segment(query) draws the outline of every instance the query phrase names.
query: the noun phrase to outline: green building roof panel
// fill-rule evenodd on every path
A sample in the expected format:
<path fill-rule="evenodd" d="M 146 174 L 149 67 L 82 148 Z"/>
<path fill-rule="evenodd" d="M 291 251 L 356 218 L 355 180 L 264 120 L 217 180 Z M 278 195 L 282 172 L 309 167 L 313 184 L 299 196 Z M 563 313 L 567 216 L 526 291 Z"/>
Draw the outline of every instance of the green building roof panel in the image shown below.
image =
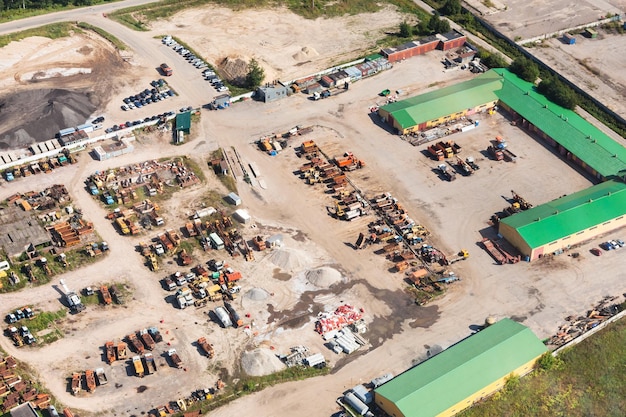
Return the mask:
<path fill-rule="evenodd" d="M 626 148 L 614 140 L 573 111 L 564 108 L 550 101 L 544 96 L 538 93 L 534 85 L 521 79 L 506 69 L 494 69 L 493 71 L 503 76 L 505 81 L 502 88 L 496 93 L 501 100 L 521 116 L 540 129 L 605 178 L 626 173 Z"/>
<path fill-rule="evenodd" d="M 531 248 L 537 248 L 589 228 L 626 214 L 626 184 L 611 180 L 572 194 L 502 219 L 501 222 L 515 229 Z"/>
<path fill-rule="evenodd" d="M 191 126 L 191 112 L 187 111 L 188 112 L 178 113 L 176 116 L 175 122 L 176 124 L 176 131 L 183 130 L 189 131 Z"/>
<path fill-rule="evenodd" d="M 498 99 L 495 91 L 502 88 L 502 77 L 493 71 L 489 71 L 470 80 L 466 81 L 383 106 L 382 110 L 390 113 L 402 128 L 409 128 L 428 121 L 433 120 L 487 103 Z"/>
<path fill-rule="evenodd" d="M 404 415 L 426 417 L 435 416 L 484 388 L 540 355 L 547 349 L 528 328 L 509 319 L 504 319 L 445 350 L 439 354 L 399 375 L 375 390 L 375 394 L 383 396 L 395 404 Z"/>

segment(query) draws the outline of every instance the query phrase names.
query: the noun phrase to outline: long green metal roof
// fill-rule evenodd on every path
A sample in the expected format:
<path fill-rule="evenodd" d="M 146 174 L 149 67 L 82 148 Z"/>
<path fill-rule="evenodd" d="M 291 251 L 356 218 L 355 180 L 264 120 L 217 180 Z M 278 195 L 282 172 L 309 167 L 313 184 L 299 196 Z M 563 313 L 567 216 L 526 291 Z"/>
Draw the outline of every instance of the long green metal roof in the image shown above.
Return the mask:
<path fill-rule="evenodd" d="M 191 112 L 187 111 L 186 112 L 180 113 L 177 114 L 175 120 L 176 127 L 176 131 L 183 130 L 189 131 L 191 126 Z"/>
<path fill-rule="evenodd" d="M 475 393 L 479 392 L 490 384 L 508 375 L 516 369 L 544 353 L 547 349 L 530 329 L 510 319 L 506 318 L 456 344 L 437 355 L 399 375 L 375 390 L 375 395 L 380 395 L 394 403 L 404 416 L 413 416 L 426 417 L 435 416 Z"/>
<path fill-rule="evenodd" d="M 536 91 L 534 84 L 524 81 L 506 69 L 494 69 L 493 71 L 501 75 L 505 81 L 502 88 L 496 93 L 501 100 L 521 116 L 536 126 L 605 178 L 615 175 L 620 176 L 626 175 L 626 148 L 614 140 L 573 111 L 564 108 L 550 101 L 544 96 Z"/>
<path fill-rule="evenodd" d="M 403 129 L 418 125 L 422 123 L 481 105 L 499 99 L 494 92 L 502 87 L 502 77 L 493 71 L 489 71 L 470 80 L 466 81 L 383 106 L 380 109 L 391 114 Z"/>
<path fill-rule="evenodd" d="M 515 229 L 531 248 L 536 248 L 626 214 L 626 184 L 618 181 L 611 180 L 583 190 L 502 219 L 501 222 Z"/>

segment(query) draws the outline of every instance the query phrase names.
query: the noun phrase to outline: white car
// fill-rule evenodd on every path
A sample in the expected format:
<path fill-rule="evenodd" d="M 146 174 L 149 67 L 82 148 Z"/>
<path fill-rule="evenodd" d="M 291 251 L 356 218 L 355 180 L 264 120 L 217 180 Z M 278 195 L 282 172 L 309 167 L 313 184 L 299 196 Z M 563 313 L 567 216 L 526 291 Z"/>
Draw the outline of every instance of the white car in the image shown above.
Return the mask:
<path fill-rule="evenodd" d="M 127 105 L 129 109 L 134 109 L 135 107 L 133 103 L 130 103 Z"/>
<path fill-rule="evenodd" d="M 228 91 L 228 87 L 224 86 L 220 87 L 216 90 L 219 92 L 223 92 Z"/>

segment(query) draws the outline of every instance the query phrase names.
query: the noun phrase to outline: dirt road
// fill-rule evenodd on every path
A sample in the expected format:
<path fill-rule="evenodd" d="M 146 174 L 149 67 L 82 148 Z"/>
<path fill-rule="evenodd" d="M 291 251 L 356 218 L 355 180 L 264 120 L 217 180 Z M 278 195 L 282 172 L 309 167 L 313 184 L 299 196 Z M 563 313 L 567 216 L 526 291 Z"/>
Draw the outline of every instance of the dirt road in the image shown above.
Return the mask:
<path fill-rule="evenodd" d="M 471 327 L 482 323 L 487 315 L 512 316 L 530 326 L 540 338 L 550 335 L 565 316 L 581 313 L 606 294 L 624 293 L 624 258 L 617 250 L 595 259 L 588 254 L 590 244 L 579 249 L 581 256 L 576 259 L 565 256 L 541 263 L 498 266 L 476 243 L 487 228 L 488 214 L 503 207 L 511 188 L 537 203 L 589 186 L 589 181 L 499 115 L 481 120 L 479 129 L 453 138 L 463 144 L 464 153 L 476 155 L 482 168 L 474 177 L 458 179 L 453 185 L 439 181 L 432 171 L 433 163 L 417 149 L 381 128 L 368 109 L 384 100 L 376 94 L 386 88 L 411 96 L 473 77 L 468 71 L 444 72 L 440 63 L 444 53 L 437 51 L 396 64 L 394 69 L 354 84 L 347 93 L 315 102 L 300 94 L 271 104 L 244 102 L 220 112 L 202 111 L 201 121 L 193 126 L 189 143 L 172 147 L 167 137 L 156 135 L 137 142 L 133 153 L 98 163 L 83 152 L 78 165 L 0 185 L 0 200 L 18 191 L 37 190 L 54 183 L 63 183 L 112 250 L 106 258 L 86 268 L 62 276 L 74 290 L 105 281 L 126 281 L 132 291 L 132 301 L 118 308 L 91 307 L 85 314 L 71 317 L 64 327 L 67 337 L 41 349 L 15 349 L 6 338 L 0 338 L 2 348 L 33 365 L 46 385 L 66 405 L 107 416 L 137 414 L 201 387 L 213 384 L 221 366 L 231 371 L 238 368 L 238 354 L 245 348 L 273 345 L 280 353 L 301 342 L 314 347 L 336 364 L 339 358 L 323 347 L 321 339 L 313 330 L 314 312 L 346 301 L 364 307 L 370 329 L 366 336 L 375 348 L 346 364 L 327 377 L 277 386 L 236 401 L 210 415 L 248 415 L 251 406 L 259 416 L 329 415 L 338 409 L 334 401 L 345 389 L 387 372 L 400 373 L 435 345 L 446 347 L 471 333 Z M 252 315 L 251 326 L 259 335 L 222 329 L 208 321 L 207 310 L 175 310 L 157 281 L 178 266 L 166 263 L 159 274 L 150 273 L 134 248 L 138 239 L 120 237 L 105 219 L 105 209 L 83 190 L 83 180 L 94 171 L 174 155 L 190 155 L 208 173 L 206 159 L 216 146 L 235 146 L 244 163 L 257 163 L 265 186 L 238 182 L 238 191 L 257 225 L 242 228 L 247 235 L 285 233 L 287 248 L 300 254 L 306 266 L 334 265 L 343 272 L 346 282 L 322 291 L 303 281 L 297 271 L 285 271 L 272 264 L 270 252 L 258 254 L 256 262 L 228 259 L 246 274 L 245 287 L 258 287 L 271 294 L 265 303 L 240 302 Z M 309 186 L 292 173 L 302 162 L 292 151 L 300 139 L 312 138 L 335 157 L 348 150 L 367 162 L 366 169 L 352 174 L 359 187 L 372 194 L 387 190 L 397 197 L 415 220 L 429 228 L 437 245 L 450 252 L 466 247 L 471 251 L 470 259 L 454 267 L 463 280 L 450 287 L 447 296 L 424 308 L 417 307 L 405 290 L 403 276 L 389 272 L 390 263 L 372 250 L 356 251 L 350 246 L 369 221 L 340 222 L 330 217 L 326 209 L 333 201 L 321 188 Z M 69 395 L 64 378 L 72 371 L 103 365 L 99 355 L 103 342 L 156 323 L 188 363 L 187 372 L 169 367 L 159 348 L 161 378 L 134 378 L 128 364 L 117 364 L 109 370 L 120 387 L 109 385 L 89 397 Z M 177 64 L 156 39 L 107 24 L 106 29 L 134 47 L 138 63 L 144 66 L 138 84 L 154 78 L 150 62 Z M 43 309 L 58 310 L 60 295 L 54 288 L 60 276 L 49 285 L 0 296 L 0 302 L 7 310 L 38 300 Z M 291 147 L 273 158 L 259 151 L 254 141 L 264 134 L 285 132 L 297 125 L 316 127 L 309 137 L 296 138 Z M 206 85 L 183 70 L 172 78 L 172 85 L 182 93 L 178 100 L 197 105 L 206 102 Z M 504 134 L 520 157 L 515 166 L 492 162 L 482 154 L 489 138 Z M 191 208 L 185 196 L 200 200 L 202 187 L 225 191 L 213 177 L 208 184 L 174 195 L 170 210 Z M 215 341 L 219 361 L 213 364 L 200 356 L 191 342 L 203 334 Z M 104 112 L 122 118 L 117 99 Z M 541 172 L 545 182 L 539 187 L 530 172 Z M 199 262 L 222 253 L 194 254 Z M 286 323 L 270 320 L 272 316 L 286 316 Z M 298 319 L 289 327 L 289 313 Z M 150 388 L 138 393 L 140 384 Z"/>

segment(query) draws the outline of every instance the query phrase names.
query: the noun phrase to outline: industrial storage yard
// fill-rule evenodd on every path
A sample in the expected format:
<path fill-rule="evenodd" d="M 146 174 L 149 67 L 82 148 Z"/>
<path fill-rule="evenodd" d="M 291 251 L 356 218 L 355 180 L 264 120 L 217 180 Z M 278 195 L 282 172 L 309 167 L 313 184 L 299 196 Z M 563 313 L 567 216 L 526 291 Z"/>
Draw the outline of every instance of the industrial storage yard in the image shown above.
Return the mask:
<path fill-rule="evenodd" d="M 321 354 L 332 372 L 316 379 L 284 383 L 244 397 L 211 412 L 215 416 L 247 415 L 252 407 L 258 415 L 330 415 L 340 410 L 335 400 L 351 387 L 387 373 L 397 374 L 477 330 L 488 316 L 508 317 L 529 327 L 540 340 L 554 335 L 568 316 L 582 314 L 608 295 L 622 301 L 624 261 L 620 250 L 603 251 L 599 258 L 592 253 L 602 241 L 624 238 L 622 229 L 594 237 L 564 253 L 530 262 L 500 265 L 483 247 L 482 238 L 498 239 L 491 216 L 512 205 L 512 192 L 536 206 L 590 187 L 599 181 L 517 124 L 518 119 L 502 109 L 474 114 L 460 121 L 468 129 L 418 144 L 419 135 L 398 136 L 374 110 L 394 102 L 477 79 L 469 70 L 443 70 L 447 52 L 436 50 L 395 63 L 392 68 L 356 82 L 340 94 L 317 101 L 302 93 L 268 104 L 245 99 L 220 112 L 202 109 L 216 94 L 200 73 L 159 40 L 167 32 L 188 43 L 217 68 L 223 60 L 258 58 L 266 70 L 267 79 L 297 79 L 355 57 L 376 42 L 371 32 L 389 30 L 404 19 L 395 11 L 310 22 L 283 10 L 234 12 L 221 8 L 184 11 L 148 32 L 134 32 L 98 15 L 87 16 L 134 47 L 120 57 L 99 39 L 78 35 L 54 41 L 31 37 L 3 48 L 12 61 L 0 68 L 0 84 L 24 95 L 23 106 L 36 101 L 53 86 L 71 90 L 79 105 L 49 115 L 56 127 L 39 138 L 26 117 L 22 134 L 2 136 L 3 148 L 15 152 L 25 144 L 48 141 L 56 131 L 104 116 L 104 127 L 187 108 L 200 109 L 183 144 L 173 146 L 172 131 L 151 127 L 138 134 L 128 151 L 98 162 L 92 155 L 97 142 L 48 173 L 34 173 L 0 183 L 0 200 L 13 204 L 18 193 L 64 185 L 73 203 L 96 229 L 98 246 L 106 241 L 108 250 L 89 256 L 92 261 L 67 273 L 57 265 L 47 283 L 0 295 L 5 314 L 28 305 L 38 313 L 67 310 L 67 293 L 91 287 L 103 298 L 56 322 L 59 340 L 17 348 L 7 336 L 0 339 L 4 351 L 31 366 L 56 400 L 83 415 L 141 415 L 156 411 L 167 402 L 189 397 L 193 391 L 232 385 L 246 376 L 268 375 L 286 368 L 282 358 L 305 345 L 308 355 Z M 422 263 L 408 255 L 407 270 L 401 270 L 400 250 L 369 237 L 381 216 L 379 207 L 393 200 L 394 210 L 428 231 L 411 248 L 419 253 L 424 242 L 457 263 L 428 265 L 437 280 L 416 291 L 408 273 L 421 271 Z M 166 82 L 176 95 L 141 109 L 121 110 L 122 99 L 149 86 L 163 60 L 175 69 Z M 322 335 L 339 323 L 355 321 L 356 352 L 338 354 Z M 138 368 L 130 336 L 144 334 L 156 327 L 163 341 L 144 342 L 156 361 L 156 368 Z M 465 176 L 455 157 L 435 161 L 428 146 L 452 139 L 461 159 L 471 157 L 479 168 Z M 327 162 L 346 158 L 357 162 L 344 172 L 337 169 L 336 192 L 316 176 Z M 219 148 L 226 154 L 228 175 L 234 175 L 237 198 L 231 196 L 213 161 Z M 339 198 L 355 196 L 358 190 L 359 219 L 341 221 Z M 107 381 L 91 392 L 85 371 L 105 368 Z M 226 298 L 238 313 L 232 328 L 216 310 Z M 505 141 L 512 160 L 497 160 L 487 149 Z M 123 341 L 132 352 L 118 359 L 104 344 Z M 170 290 L 168 281 L 193 270 L 196 276 Z M 219 250 L 211 232 L 233 240 Z M 315 146 L 320 162 L 316 169 L 305 148 Z M 79 393 L 72 382 L 74 372 L 87 380 Z M 263 150 L 264 139 L 282 143 L 268 152 Z M 456 179 L 447 181 L 438 166 L 443 163 Z M 161 257 L 157 247 L 173 245 L 169 254 Z M 115 302 L 107 303 L 106 290 L 114 287 Z M 542 352 L 533 341 L 536 353 L 523 359 L 522 366 Z M 210 25 L 215 36 L 206 39 L 203 26 Z M 185 307 L 184 286 L 194 291 Z M 269 30 L 283 20 L 290 24 L 278 31 Z M 123 74 L 107 75 L 115 66 L 125 69 Z M 361 232 L 372 243 L 359 243 Z M 107 55 L 102 67 L 96 53 Z M 513 331 L 531 333 L 511 323 Z M 211 291 L 212 281 L 225 285 Z M 250 40 L 237 36 L 243 29 Z M 46 331 L 33 335 L 44 340 Z M 98 90 L 84 90 L 93 83 Z"/>

